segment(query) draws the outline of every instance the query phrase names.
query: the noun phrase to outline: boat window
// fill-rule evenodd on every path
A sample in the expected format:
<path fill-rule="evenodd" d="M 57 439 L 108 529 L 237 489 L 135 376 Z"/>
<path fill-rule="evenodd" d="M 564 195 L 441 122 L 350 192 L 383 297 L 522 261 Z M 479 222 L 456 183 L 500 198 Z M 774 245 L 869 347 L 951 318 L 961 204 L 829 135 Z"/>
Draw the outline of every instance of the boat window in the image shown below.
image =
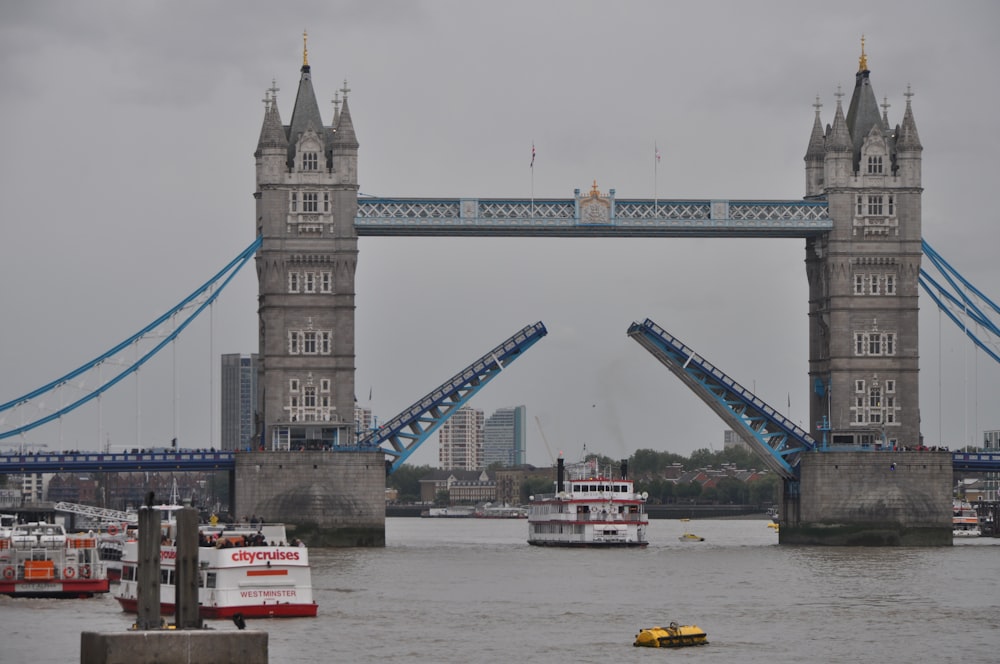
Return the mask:
<path fill-rule="evenodd" d="M 161 585 L 174 585 L 173 576 L 173 571 L 165 568 L 161 568 Z"/>
<path fill-rule="evenodd" d="M 217 572 L 206 572 L 206 580 L 205 587 L 210 588 L 216 588 Z"/>

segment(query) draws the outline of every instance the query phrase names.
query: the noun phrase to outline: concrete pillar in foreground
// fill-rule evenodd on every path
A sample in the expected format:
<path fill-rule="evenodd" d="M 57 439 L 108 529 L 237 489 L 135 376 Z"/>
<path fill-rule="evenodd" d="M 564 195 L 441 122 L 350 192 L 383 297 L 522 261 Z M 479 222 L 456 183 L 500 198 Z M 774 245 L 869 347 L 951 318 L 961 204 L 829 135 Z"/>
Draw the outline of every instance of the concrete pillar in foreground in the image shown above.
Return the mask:
<path fill-rule="evenodd" d="M 138 532 L 137 587 L 137 615 L 136 628 L 140 630 L 160 629 L 161 625 L 160 596 L 160 513 L 148 506 L 142 506 L 139 511 Z"/>
<path fill-rule="evenodd" d="M 176 629 L 200 629 L 202 625 L 199 613 L 198 590 L 198 555 L 199 551 L 198 526 L 198 511 L 188 505 L 176 511 L 175 623 Z"/>

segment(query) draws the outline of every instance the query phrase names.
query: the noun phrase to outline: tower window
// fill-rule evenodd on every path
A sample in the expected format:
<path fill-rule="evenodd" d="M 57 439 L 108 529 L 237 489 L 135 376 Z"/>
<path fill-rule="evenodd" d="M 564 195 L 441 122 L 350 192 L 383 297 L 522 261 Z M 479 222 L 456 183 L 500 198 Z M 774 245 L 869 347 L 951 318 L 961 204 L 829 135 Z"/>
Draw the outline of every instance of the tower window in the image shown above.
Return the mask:
<path fill-rule="evenodd" d="M 295 272 L 290 272 L 288 276 L 288 289 L 289 293 L 296 293 L 300 291 L 300 285 L 299 274 Z"/>
<path fill-rule="evenodd" d="M 324 201 L 323 212 L 327 214 L 330 210 L 330 196 L 329 192 L 324 192 Z"/>
<path fill-rule="evenodd" d="M 303 170 L 308 171 L 313 171 L 318 170 L 318 156 L 316 152 L 310 152 L 303 152 L 302 157 Z"/>
<path fill-rule="evenodd" d="M 864 216 L 864 197 L 860 194 L 856 196 L 856 216 Z"/>
<path fill-rule="evenodd" d="M 855 295 L 859 295 L 864 294 L 864 282 L 865 280 L 864 275 L 856 274 L 854 277 L 854 291 Z"/>
<path fill-rule="evenodd" d="M 896 291 L 895 286 L 895 275 L 886 275 L 885 280 L 885 293 L 888 295 L 894 295 Z"/>
<path fill-rule="evenodd" d="M 323 293 L 328 293 L 332 292 L 332 275 L 330 271 L 324 271 L 320 273 L 320 291 Z"/>
<path fill-rule="evenodd" d="M 873 155 L 868 157 L 867 164 L 867 170 L 868 174 L 883 174 L 883 157 L 879 155 Z"/>
<path fill-rule="evenodd" d="M 290 212 L 297 212 L 298 206 L 298 196 L 296 192 L 291 192 L 290 197 Z"/>
<path fill-rule="evenodd" d="M 868 195 L 868 216 L 883 216 L 883 200 L 881 195 Z"/>
<path fill-rule="evenodd" d="M 303 212 L 309 213 L 310 212 L 318 212 L 318 193 L 314 192 L 306 192 L 302 194 L 302 206 Z"/>
<path fill-rule="evenodd" d="M 306 331 L 304 335 L 303 354 L 316 354 L 317 347 L 316 344 L 316 333 L 312 331 Z"/>
<path fill-rule="evenodd" d="M 304 289 L 306 293 L 315 293 L 315 274 L 311 272 L 306 272 L 304 275 Z"/>

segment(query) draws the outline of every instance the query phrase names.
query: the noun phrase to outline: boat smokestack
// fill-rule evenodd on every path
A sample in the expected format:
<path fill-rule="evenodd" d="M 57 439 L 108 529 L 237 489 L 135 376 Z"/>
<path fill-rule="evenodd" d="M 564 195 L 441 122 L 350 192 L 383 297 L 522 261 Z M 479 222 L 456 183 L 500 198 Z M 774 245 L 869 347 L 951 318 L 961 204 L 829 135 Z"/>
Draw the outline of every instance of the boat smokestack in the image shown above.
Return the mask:
<path fill-rule="evenodd" d="M 624 480 L 628 478 L 628 464 L 627 460 L 622 460 L 620 467 L 621 478 L 620 479 Z"/>
<path fill-rule="evenodd" d="M 563 492 L 564 488 L 564 475 L 565 471 L 564 466 L 564 459 L 560 456 L 557 461 L 557 483 L 556 492 L 557 494 Z"/>

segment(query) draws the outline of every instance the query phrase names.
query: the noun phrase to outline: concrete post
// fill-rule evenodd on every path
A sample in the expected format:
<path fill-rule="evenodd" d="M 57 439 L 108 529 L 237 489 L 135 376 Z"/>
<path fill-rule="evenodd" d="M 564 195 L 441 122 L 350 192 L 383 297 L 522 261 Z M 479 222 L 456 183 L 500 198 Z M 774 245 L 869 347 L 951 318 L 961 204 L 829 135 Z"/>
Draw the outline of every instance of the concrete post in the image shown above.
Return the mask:
<path fill-rule="evenodd" d="M 200 629 L 202 625 L 199 614 L 198 587 L 199 568 L 198 511 L 188 505 L 176 511 L 176 556 L 175 579 L 175 625 L 177 629 Z"/>
<path fill-rule="evenodd" d="M 142 506 L 139 511 L 138 530 L 137 593 L 137 629 L 142 630 L 160 629 L 161 625 L 160 596 L 160 513 L 148 506 Z"/>

